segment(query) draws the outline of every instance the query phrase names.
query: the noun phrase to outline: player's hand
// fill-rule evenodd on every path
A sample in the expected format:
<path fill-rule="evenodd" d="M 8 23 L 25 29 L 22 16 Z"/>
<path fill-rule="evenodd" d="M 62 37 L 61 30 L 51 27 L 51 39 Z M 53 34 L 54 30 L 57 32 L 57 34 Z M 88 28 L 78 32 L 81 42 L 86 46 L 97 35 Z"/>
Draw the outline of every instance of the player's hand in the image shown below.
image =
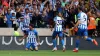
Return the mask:
<path fill-rule="evenodd" d="M 52 31 L 53 31 L 53 28 L 49 29 Z"/>
<path fill-rule="evenodd" d="M 40 43 L 38 41 L 38 46 L 40 46 Z"/>
<path fill-rule="evenodd" d="M 75 23 L 71 21 L 72 25 L 73 24 Z"/>
<path fill-rule="evenodd" d="M 74 30 L 74 27 L 72 27 L 71 30 Z"/>
<path fill-rule="evenodd" d="M 22 39 L 19 39 L 19 41 L 22 41 Z"/>
<path fill-rule="evenodd" d="M 52 28 L 51 31 L 53 30 Z"/>

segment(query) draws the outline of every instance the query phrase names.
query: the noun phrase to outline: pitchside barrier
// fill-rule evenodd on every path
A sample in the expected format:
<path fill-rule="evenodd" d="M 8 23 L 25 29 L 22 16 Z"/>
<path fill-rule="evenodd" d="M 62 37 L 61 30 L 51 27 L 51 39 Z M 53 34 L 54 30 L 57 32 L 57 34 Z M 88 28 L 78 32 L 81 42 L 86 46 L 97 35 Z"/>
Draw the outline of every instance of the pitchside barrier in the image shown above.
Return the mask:
<path fill-rule="evenodd" d="M 18 31 L 20 32 L 20 36 L 18 37 L 13 36 L 13 32 L 14 32 L 12 28 L 0 28 L 0 50 L 24 50 L 26 42 L 26 40 L 21 41 L 17 40 L 20 39 L 23 35 L 23 34 L 20 29 Z M 52 39 L 51 34 L 52 36 L 52 31 L 48 28 L 38 28 L 37 30 L 39 34 L 40 38 L 40 44 L 39 49 L 42 50 L 50 50 L 54 47 L 50 46 L 52 45 Z M 95 46 L 93 43 L 86 41 L 82 38 L 80 38 L 80 43 L 81 41 L 80 45 L 80 49 L 91 50 L 100 50 L 100 39 L 99 37 L 94 38 L 98 41 L 99 45 L 99 46 Z M 66 48 L 67 49 L 73 49 L 75 46 L 75 37 L 73 36 L 69 37 L 64 37 Z M 62 46 L 60 42 L 59 38 L 57 38 L 57 45 L 58 49 L 62 49 Z"/>

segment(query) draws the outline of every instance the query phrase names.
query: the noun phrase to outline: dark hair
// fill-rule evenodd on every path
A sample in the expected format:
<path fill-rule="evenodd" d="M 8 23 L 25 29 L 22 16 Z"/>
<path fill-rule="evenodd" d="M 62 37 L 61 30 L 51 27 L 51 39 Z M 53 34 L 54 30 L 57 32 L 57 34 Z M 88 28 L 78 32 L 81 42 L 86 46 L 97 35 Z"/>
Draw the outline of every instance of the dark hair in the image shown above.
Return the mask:
<path fill-rule="evenodd" d="M 69 6 L 69 4 L 65 4 L 65 6 Z"/>
<path fill-rule="evenodd" d="M 24 19 L 24 17 L 20 17 L 20 19 Z"/>
<path fill-rule="evenodd" d="M 82 7 L 77 8 L 82 11 Z"/>
<path fill-rule="evenodd" d="M 59 15 L 60 12 L 62 14 L 62 12 L 61 12 L 56 11 L 56 15 Z"/>
<path fill-rule="evenodd" d="M 33 24 L 29 24 L 29 27 L 30 25 L 33 29 L 34 25 Z"/>
<path fill-rule="evenodd" d="M 25 11 L 30 9 L 28 8 L 26 8 Z"/>

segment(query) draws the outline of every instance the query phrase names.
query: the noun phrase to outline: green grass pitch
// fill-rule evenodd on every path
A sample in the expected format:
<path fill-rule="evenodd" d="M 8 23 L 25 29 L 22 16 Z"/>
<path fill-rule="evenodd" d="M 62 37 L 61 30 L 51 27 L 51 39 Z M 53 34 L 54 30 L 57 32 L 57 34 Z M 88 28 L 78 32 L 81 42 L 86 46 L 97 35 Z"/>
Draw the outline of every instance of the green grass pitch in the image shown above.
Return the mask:
<path fill-rule="evenodd" d="M 72 50 L 66 50 L 66 52 L 62 52 L 62 50 L 54 51 L 56 52 L 51 52 L 51 50 L 43 50 L 35 51 L 31 51 L 17 50 L 1 50 L 0 52 L 0 56 L 100 56 L 100 50 L 79 50 L 79 52 L 77 53 L 72 52 Z"/>

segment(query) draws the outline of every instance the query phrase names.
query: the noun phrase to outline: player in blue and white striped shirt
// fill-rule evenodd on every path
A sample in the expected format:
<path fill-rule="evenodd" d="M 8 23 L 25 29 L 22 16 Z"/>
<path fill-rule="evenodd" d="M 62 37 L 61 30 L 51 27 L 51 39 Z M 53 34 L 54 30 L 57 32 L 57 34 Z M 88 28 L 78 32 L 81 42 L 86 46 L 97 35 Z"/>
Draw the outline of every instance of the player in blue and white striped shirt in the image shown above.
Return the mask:
<path fill-rule="evenodd" d="M 54 18 L 55 28 L 54 26 L 54 31 L 52 37 L 53 41 L 53 45 L 54 47 L 52 51 L 56 51 L 57 49 L 56 42 L 56 40 L 57 34 L 60 39 L 62 44 L 63 50 L 64 52 L 65 50 L 65 48 L 63 36 L 63 23 L 62 25 L 63 21 L 63 20 L 61 16 L 61 13 L 59 11 L 58 15 Z"/>
<path fill-rule="evenodd" d="M 23 32 L 28 29 L 29 29 L 29 24 L 26 22 L 25 21 L 24 17 L 20 17 L 20 19 L 16 21 L 19 23 L 19 27 Z"/>
<path fill-rule="evenodd" d="M 38 49 L 38 47 L 37 44 L 38 46 L 39 41 L 38 32 L 34 29 L 32 24 L 30 24 L 29 27 L 29 29 L 25 31 L 25 33 L 24 37 L 20 39 L 20 41 L 27 37 L 27 39 L 26 50 L 29 50 L 31 46 L 33 50 L 34 48 L 37 52 Z M 37 42 L 36 38 L 38 38 L 38 43 Z"/>
<path fill-rule="evenodd" d="M 72 51 L 74 52 L 78 52 L 79 45 L 80 41 L 79 42 L 79 37 L 83 37 L 82 36 L 84 37 L 86 41 L 90 41 L 93 42 L 97 47 L 98 44 L 96 40 L 89 37 L 88 36 L 87 25 L 88 17 L 87 19 L 87 14 L 83 12 L 82 13 L 82 8 L 80 6 L 78 9 L 79 12 L 78 17 L 78 21 L 75 26 L 74 28 L 78 27 L 77 35 L 76 46 L 76 48 Z"/>

